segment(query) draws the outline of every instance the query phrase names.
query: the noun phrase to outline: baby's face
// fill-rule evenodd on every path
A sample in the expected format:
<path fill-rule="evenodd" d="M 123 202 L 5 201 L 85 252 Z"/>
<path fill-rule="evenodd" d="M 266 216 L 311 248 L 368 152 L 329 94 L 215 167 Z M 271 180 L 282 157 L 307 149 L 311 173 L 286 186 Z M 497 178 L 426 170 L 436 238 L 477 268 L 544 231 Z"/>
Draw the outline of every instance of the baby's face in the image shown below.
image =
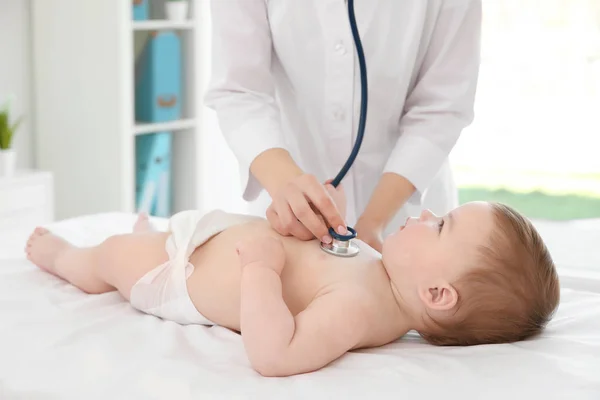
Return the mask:
<path fill-rule="evenodd" d="M 477 246 L 487 244 L 494 225 L 492 209 L 488 203 L 474 202 L 460 206 L 444 216 L 437 216 L 428 211 L 424 211 L 419 218 L 409 218 L 404 226 L 386 238 L 383 246 L 382 257 L 392 281 L 405 299 L 417 306 L 441 310 L 450 310 L 459 298 L 452 284 L 476 264 Z"/>

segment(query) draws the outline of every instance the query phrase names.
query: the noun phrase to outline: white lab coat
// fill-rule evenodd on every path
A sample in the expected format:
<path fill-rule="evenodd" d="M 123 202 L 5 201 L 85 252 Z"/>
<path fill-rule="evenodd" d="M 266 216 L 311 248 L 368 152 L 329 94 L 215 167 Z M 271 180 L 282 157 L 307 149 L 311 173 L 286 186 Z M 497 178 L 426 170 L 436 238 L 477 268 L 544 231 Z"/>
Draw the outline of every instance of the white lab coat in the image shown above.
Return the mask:
<path fill-rule="evenodd" d="M 335 177 L 350 153 L 356 135 L 360 105 L 359 70 L 345 0 L 215 0 L 211 2 L 212 24 L 212 72 L 210 86 L 205 98 L 206 104 L 216 111 L 222 133 L 239 162 L 244 199 L 252 202 L 254 213 L 263 215 L 270 202 L 268 195 L 249 171 L 249 165 L 260 152 L 277 147 L 287 149 L 302 169 L 317 176 L 322 181 Z M 457 194 L 447 158 L 464 127 L 471 123 L 480 59 L 481 0 L 355 0 L 355 13 L 367 62 L 369 106 L 364 140 L 356 162 L 342 183 L 348 198 L 347 224 L 353 226 L 365 208 L 382 173 L 390 170 L 405 177 L 418 189 L 388 228 L 395 229 L 409 216 L 426 207 L 441 215 L 457 205 Z"/>

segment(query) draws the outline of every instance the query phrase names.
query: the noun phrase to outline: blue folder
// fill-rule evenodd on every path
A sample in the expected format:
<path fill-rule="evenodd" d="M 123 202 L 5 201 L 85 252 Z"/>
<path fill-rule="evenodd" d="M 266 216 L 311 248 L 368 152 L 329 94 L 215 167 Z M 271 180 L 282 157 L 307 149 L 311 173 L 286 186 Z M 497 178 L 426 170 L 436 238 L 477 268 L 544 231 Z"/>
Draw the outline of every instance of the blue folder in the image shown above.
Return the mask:
<path fill-rule="evenodd" d="M 171 173 L 172 161 L 171 153 L 172 145 L 172 134 L 168 131 L 148 134 L 136 136 L 136 208 L 138 212 L 146 212 L 150 215 L 161 217 L 169 217 L 172 213 L 172 194 Z"/>
<path fill-rule="evenodd" d="M 158 31 L 151 33 L 150 37 L 137 61 L 136 70 L 135 101 L 135 117 L 137 121 L 149 123 L 172 121 L 181 118 L 182 106 L 182 64 L 181 41 L 178 35 L 172 31 Z"/>
<path fill-rule="evenodd" d="M 148 0 L 132 0 L 133 10 L 133 19 L 136 20 L 147 20 L 148 18 L 149 11 L 148 6 Z"/>

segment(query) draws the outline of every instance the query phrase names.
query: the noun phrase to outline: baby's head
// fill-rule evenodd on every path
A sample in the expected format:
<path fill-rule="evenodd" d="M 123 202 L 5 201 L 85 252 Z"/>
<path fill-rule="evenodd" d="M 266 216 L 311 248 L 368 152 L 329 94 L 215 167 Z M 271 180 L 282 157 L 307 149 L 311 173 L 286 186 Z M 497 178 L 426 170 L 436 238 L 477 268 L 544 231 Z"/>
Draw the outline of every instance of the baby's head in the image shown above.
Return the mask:
<path fill-rule="evenodd" d="M 494 203 L 474 202 L 463 205 L 441 218 L 425 210 L 419 218 L 410 218 L 404 227 L 386 238 L 382 251 L 383 261 L 402 303 L 414 324 L 414 328 L 429 342 L 436 345 L 470 345 L 515 342 L 533 336 L 542 331 L 552 316 L 559 302 L 559 281 L 552 258 L 538 233 L 530 222 L 510 207 Z"/>

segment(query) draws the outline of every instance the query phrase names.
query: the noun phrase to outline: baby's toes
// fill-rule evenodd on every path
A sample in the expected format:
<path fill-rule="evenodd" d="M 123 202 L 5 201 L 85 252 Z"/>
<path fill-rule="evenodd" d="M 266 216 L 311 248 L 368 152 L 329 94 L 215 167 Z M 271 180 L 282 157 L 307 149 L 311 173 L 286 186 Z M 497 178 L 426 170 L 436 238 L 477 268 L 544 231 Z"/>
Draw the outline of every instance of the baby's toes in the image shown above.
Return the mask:
<path fill-rule="evenodd" d="M 37 235 L 36 236 L 35 232 L 31 234 L 28 239 L 25 246 L 25 249 L 29 249 L 31 247 L 34 240 Z"/>
<path fill-rule="evenodd" d="M 25 252 L 28 256 L 31 254 L 33 246 L 35 239 L 32 234 L 32 236 L 27 242 L 24 250 Z"/>
<path fill-rule="evenodd" d="M 31 248 L 36 240 L 38 238 L 43 235 L 47 234 L 49 231 L 45 228 L 41 227 L 37 227 L 31 234 L 28 239 L 24 250 L 28 253 L 31 251 Z"/>
<path fill-rule="evenodd" d="M 47 231 L 46 229 L 41 227 L 36 227 L 29 237 L 28 242 L 28 244 L 32 243 L 36 238 L 48 232 Z"/>
<path fill-rule="evenodd" d="M 34 234 L 38 235 L 38 236 L 46 234 L 49 232 L 46 228 L 41 227 L 37 227 L 34 232 Z"/>

